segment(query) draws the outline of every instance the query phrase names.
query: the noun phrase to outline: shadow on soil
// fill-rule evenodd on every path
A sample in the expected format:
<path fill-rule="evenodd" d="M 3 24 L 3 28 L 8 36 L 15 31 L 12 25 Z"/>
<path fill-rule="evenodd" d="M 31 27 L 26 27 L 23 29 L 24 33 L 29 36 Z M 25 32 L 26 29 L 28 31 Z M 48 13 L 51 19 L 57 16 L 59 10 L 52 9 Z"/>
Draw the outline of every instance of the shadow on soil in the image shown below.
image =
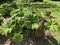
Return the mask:
<path fill-rule="evenodd" d="M 57 41 L 54 37 L 50 36 L 52 37 L 46 39 L 44 38 L 36 38 L 32 37 L 22 42 L 21 45 L 59 45 Z"/>
<path fill-rule="evenodd" d="M 58 45 L 58 43 L 56 39 L 52 36 L 50 36 L 52 37 L 47 39 L 51 41 L 50 42 L 54 45 Z"/>
<path fill-rule="evenodd" d="M 19 42 L 13 42 L 11 41 L 10 40 L 10 44 L 8 44 L 9 41 L 7 41 L 8 39 L 3 36 L 1 37 L 0 35 L 0 45 L 4 45 L 6 41 L 7 44 L 8 45 L 59 45 L 56 39 L 53 37 L 52 36 L 46 39 L 42 37 L 40 38 L 31 37 L 27 38 L 22 42 L 17 43 Z"/>

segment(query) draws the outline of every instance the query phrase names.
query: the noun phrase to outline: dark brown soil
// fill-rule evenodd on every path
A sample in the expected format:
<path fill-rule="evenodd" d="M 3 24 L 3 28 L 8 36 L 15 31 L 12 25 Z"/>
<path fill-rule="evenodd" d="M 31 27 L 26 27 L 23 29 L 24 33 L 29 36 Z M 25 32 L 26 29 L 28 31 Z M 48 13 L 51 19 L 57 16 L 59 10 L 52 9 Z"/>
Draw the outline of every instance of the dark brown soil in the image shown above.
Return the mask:
<path fill-rule="evenodd" d="M 58 45 L 57 41 L 51 36 L 50 38 L 46 38 L 46 39 L 43 37 L 39 38 L 33 37 L 33 36 L 25 39 L 24 41 L 20 42 L 11 41 L 11 40 L 4 36 L 0 36 L 0 45 Z"/>

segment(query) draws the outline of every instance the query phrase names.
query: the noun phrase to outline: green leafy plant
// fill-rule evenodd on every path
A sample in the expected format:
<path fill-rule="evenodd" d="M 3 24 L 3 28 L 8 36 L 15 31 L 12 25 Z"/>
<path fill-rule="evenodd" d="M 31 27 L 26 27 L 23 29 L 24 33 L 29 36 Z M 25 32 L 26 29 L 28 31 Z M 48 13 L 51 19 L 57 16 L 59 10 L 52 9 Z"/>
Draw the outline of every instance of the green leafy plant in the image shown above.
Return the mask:
<path fill-rule="evenodd" d="M 52 18 L 50 18 L 50 14 L 49 13 L 49 18 L 47 19 L 46 20 L 47 16 L 46 17 L 47 14 L 46 15 L 44 14 L 41 15 L 39 9 L 34 8 L 36 9 L 33 8 L 35 7 L 27 7 L 27 8 L 22 6 L 22 8 L 19 4 L 18 6 L 16 2 L 15 5 L 18 7 L 16 8 L 11 5 L 13 4 L 7 3 L 3 3 L 5 4 L 1 4 L 0 7 L 0 34 L 3 35 L 7 36 L 8 37 L 17 41 L 21 41 L 25 38 L 30 36 L 32 34 L 30 33 L 34 33 L 31 31 L 35 31 L 35 36 L 40 37 L 40 34 L 41 36 L 43 32 L 44 34 L 44 31 L 48 29 L 51 30 L 58 30 L 58 24 L 56 24 L 54 19 Z M 4 18 L 6 21 L 7 18 L 9 19 L 5 22 L 3 22 Z M 9 17 L 8 17 L 9 14 L 11 16 Z M 6 18 L 5 19 L 6 14 L 7 16 Z M 17 1 L 19 0 L 15 0 Z M 49 12 L 45 12 L 47 13 Z M 38 14 L 38 12 L 39 12 L 39 13 Z M 56 28 L 55 29 L 55 27 L 56 27 Z"/>

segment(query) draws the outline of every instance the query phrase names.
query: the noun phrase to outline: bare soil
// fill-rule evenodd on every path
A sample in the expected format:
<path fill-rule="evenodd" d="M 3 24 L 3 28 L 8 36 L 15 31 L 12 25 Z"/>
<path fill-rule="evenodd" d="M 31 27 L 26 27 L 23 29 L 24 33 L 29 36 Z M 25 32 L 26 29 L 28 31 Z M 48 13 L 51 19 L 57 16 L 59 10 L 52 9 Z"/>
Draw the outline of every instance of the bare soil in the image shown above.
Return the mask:
<path fill-rule="evenodd" d="M 0 45 L 58 45 L 57 40 L 56 42 L 56 38 L 55 40 L 52 36 L 49 38 L 43 38 L 45 37 L 37 38 L 32 36 L 32 37 L 27 38 L 23 41 L 21 42 L 17 42 L 13 41 L 8 38 L 4 36 L 0 36 Z"/>

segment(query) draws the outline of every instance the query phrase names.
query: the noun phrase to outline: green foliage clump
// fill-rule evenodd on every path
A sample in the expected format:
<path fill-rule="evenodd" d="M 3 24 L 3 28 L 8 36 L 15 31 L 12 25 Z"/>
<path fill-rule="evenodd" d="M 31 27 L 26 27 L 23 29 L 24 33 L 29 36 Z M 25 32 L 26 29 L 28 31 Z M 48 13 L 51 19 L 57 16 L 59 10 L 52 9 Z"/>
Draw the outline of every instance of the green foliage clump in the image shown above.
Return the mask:
<path fill-rule="evenodd" d="M 39 36 L 42 34 L 40 33 L 44 33 L 39 30 L 43 30 L 42 31 L 49 29 L 50 30 L 58 30 L 57 27 L 58 29 L 58 25 L 56 24 L 54 19 L 52 18 L 51 20 L 49 17 L 48 21 L 45 16 L 47 15 L 42 14 L 41 16 L 40 11 L 41 10 L 31 7 L 24 7 L 22 6 L 21 8 L 21 6 L 17 4 L 17 2 L 15 3 L 14 1 L 18 1 L 19 2 L 20 1 L 20 2 L 23 1 L 25 3 L 23 0 L 15 0 L 12 2 L 14 2 L 14 6 L 13 3 L 6 3 L 0 5 L 0 34 L 3 35 L 4 35 L 8 37 L 17 41 L 21 41 L 26 37 L 30 36 L 31 32 L 35 30 L 35 34 Z M 4 18 L 6 21 L 7 18 L 9 19 L 5 22 L 3 22 Z M 7 16 L 10 15 L 10 17 Z M 7 17 L 5 17 L 6 15 Z M 17 7 L 17 8 L 16 9 L 16 7 Z M 39 12 L 39 13 L 38 14 L 38 12 Z M 50 15 L 50 14 L 49 13 L 49 15 Z M 55 27 L 56 27 L 56 28 L 55 29 Z"/>

